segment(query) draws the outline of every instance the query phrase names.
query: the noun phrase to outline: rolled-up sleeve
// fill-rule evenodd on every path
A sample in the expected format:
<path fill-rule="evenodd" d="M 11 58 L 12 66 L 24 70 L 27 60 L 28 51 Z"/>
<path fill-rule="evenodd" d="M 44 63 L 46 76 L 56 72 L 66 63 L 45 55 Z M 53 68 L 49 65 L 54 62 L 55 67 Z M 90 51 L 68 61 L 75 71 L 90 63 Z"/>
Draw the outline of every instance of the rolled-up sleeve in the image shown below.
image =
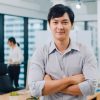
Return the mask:
<path fill-rule="evenodd" d="M 90 49 L 86 50 L 88 49 L 85 49 L 85 55 L 84 60 L 83 64 L 84 62 L 83 67 L 83 73 L 85 77 L 85 81 L 79 84 L 80 89 L 83 95 L 85 95 L 85 96 L 94 94 L 96 87 L 98 78 L 97 63 L 96 59 L 93 53 Z"/>
<path fill-rule="evenodd" d="M 91 81 L 89 80 L 84 82 L 83 82 L 79 84 L 80 89 L 83 95 L 86 96 L 94 94 L 95 92 L 97 81 L 95 80 L 93 81 L 92 79 Z M 95 82 L 95 83 L 94 84 L 94 82 Z"/>
<path fill-rule="evenodd" d="M 45 81 L 43 81 L 33 82 L 35 81 L 31 82 L 31 84 L 29 84 L 29 88 L 32 96 L 39 97 L 37 96 L 42 96 L 42 90 L 44 86 Z"/>
<path fill-rule="evenodd" d="M 32 57 L 29 62 L 28 78 L 28 83 L 29 89 L 31 93 L 31 95 L 37 97 L 42 95 L 42 90 L 44 86 L 45 82 L 43 79 L 44 77 L 44 68 L 43 55 L 41 51 L 42 50 L 37 50 Z"/>

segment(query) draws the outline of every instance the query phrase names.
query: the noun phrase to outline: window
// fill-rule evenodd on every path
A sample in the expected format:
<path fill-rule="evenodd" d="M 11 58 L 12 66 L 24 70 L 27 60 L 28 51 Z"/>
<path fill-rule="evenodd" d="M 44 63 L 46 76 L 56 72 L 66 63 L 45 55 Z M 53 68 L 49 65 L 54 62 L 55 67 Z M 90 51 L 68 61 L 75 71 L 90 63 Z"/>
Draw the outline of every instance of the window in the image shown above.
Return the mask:
<path fill-rule="evenodd" d="M 14 16 L 4 15 L 4 62 L 7 63 L 7 61 L 9 53 L 9 48 L 7 44 L 8 38 L 12 36 L 15 37 L 16 41 L 20 44 L 20 46 L 23 51 L 23 54 L 24 52 L 23 48 L 24 50 L 24 19 L 22 17 L 18 17 Z M 20 68 L 19 83 L 20 87 L 23 87 L 24 85 L 24 64 L 22 64 L 21 63 Z"/>
<path fill-rule="evenodd" d="M 28 45 L 29 43 L 28 48 L 28 56 L 31 57 L 33 53 L 33 52 L 35 49 L 35 44 L 34 46 L 35 43 L 35 39 L 34 41 L 35 35 L 34 37 L 34 32 L 39 30 L 43 30 L 43 26 L 44 28 L 43 24 L 43 20 L 37 19 L 29 19 L 28 22 L 28 38 L 29 36 L 28 41 Z"/>

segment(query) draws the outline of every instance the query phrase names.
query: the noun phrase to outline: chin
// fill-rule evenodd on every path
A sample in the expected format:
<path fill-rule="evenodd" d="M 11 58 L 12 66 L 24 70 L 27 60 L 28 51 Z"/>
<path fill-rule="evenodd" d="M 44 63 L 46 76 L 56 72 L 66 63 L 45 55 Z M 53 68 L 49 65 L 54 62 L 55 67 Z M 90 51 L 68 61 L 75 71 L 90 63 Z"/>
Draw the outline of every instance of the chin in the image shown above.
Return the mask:
<path fill-rule="evenodd" d="M 65 38 L 57 38 L 57 40 L 61 41 L 65 40 Z"/>

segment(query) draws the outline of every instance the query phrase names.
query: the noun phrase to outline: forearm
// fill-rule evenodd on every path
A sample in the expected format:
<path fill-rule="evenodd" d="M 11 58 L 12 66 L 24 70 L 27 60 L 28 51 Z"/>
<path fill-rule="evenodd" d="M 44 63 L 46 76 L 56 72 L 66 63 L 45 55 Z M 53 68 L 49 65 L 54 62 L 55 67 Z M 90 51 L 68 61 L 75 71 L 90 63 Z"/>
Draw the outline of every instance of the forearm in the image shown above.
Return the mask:
<path fill-rule="evenodd" d="M 62 78 L 64 79 L 56 80 L 49 80 L 45 81 L 45 85 L 42 92 L 43 95 L 49 95 L 55 93 L 56 93 L 67 87 L 71 84 L 71 82 L 69 78 Z"/>
<path fill-rule="evenodd" d="M 75 95 L 82 95 L 82 94 L 78 85 L 72 85 L 60 91 L 61 92 L 66 94 Z"/>
<path fill-rule="evenodd" d="M 77 84 L 83 81 L 84 79 L 83 75 L 81 74 L 77 75 L 68 77 L 65 77 L 59 80 L 51 80 L 53 79 L 49 76 L 51 75 L 45 75 L 44 80 L 45 80 L 45 84 L 42 92 L 43 95 L 47 95 L 51 94 L 56 93 L 66 88 L 70 85 L 75 84 Z"/>

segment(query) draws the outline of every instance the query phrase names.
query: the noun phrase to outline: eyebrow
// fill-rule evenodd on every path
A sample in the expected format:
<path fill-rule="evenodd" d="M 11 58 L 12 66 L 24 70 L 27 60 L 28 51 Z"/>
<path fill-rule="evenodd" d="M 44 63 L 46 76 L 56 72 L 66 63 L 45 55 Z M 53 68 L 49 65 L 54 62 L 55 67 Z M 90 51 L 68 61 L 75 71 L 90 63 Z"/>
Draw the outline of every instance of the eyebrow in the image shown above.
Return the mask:
<path fill-rule="evenodd" d="M 69 19 L 64 19 L 61 21 L 69 21 Z M 58 19 L 53 19 L 53 21 L 58 21 Z"/>

